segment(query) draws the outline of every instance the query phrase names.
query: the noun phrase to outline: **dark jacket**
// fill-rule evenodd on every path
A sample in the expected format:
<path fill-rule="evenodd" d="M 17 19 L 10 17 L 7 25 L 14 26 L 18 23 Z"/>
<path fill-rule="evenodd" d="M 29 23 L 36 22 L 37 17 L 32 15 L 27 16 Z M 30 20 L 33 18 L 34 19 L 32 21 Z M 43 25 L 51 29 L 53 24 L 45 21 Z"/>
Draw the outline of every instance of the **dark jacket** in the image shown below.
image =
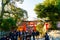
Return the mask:
<path fill-rule="evenodd" d="M 49 37 L 47 33 L 45 35 L 45 40 L 49 40 Z"/>
<path fill-rule="evenodd" d="M 6 36 L 5 36 L 0 39 L 1 40 L 7 40 Z"/>

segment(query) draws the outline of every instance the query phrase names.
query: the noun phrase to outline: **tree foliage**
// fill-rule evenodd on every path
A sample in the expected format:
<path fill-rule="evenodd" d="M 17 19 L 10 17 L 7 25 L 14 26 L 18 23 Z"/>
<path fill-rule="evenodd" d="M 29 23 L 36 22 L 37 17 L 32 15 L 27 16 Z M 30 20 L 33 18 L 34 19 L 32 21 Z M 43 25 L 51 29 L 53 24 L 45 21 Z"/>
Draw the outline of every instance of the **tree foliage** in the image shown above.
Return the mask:
<path fill-rule="evenodd" d="M 57 1 L 59 0 L 47 0 L 42 3 L 37 4 L 34 9 L 35 13 L 36 11 L 37 17 L 42 18 L 44 18 L 49 17 L 49 18 L 52 22 L 53 26 L 54 25 L 56 25 L 56 21 L 60 20 L 59 15 L 60 17 L 60 7 L 59 9 L 60 5 L 59 6 L 60 2 Z M 54 27 L 55 27 L 56 26 L 54 26 Z"/>
<path fill-rule="evenodd" d="M 0 28 L 2 28 L 2 30 L 7 31 L 11 30 L 13 27 L 16 27 L 16 21 L 12 18 L 11 17 L 7 19 L 3 19 L 1 24 Z"/>
<path fill-rule="evenodd" d="M 15 2 L 16 0 L 13 1 L 13 0 L 2 0 L 2 11 L 1 11 L 1 16 L 0 16 L 0 27 L 2 30 L 8 31 L 16 27 L 16 23 L 18 22 L 18 19 L 19 19 L 19 23 L 22 20 L 21 18 L 24 18 L 26 16 L 26 19 L 28 16 L 27 16 L 27 11 L 23 9 L 20 8 L 17 8 L 16 6 L 12 5 L 14 1 Z M 19 1 L 19 0 L 18 1 Z M 12 1 L 12 2 L 11 1 Z M 25 15 L 24 15 L 25 14 Z"/>
<path fill-rule="evenodd" d="M 24 16 L 28 17 L 27 15 L 27 11 L 21 8 L 18 8 L 12 5 L 11 6 L 11 12 L 15 17 L 19 18 L 23 18 Z M 24 15 L 24 14 L 25 14 L 26 15 Z"/>

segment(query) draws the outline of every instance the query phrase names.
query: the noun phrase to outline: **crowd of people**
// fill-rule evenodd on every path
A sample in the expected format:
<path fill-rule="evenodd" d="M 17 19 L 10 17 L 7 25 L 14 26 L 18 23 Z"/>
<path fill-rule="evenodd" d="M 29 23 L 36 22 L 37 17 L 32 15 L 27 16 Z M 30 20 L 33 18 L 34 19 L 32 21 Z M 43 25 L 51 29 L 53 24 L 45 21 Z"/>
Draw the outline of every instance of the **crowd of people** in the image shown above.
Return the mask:
<path fill-rule="evenodd" d="M 19 31 L 15 30 L 13 31 L 12 31 L 8 34 L 10 35 L 6 35 L 0 39 L 1 40 L 31 40 L 31 35 L 33 38 L 33 40 L 35 40 L 35 36 L 39 35 L 39 32 L 38 31 L 34 31 L 33 29 L 33 32 L 23 31 Z"/>

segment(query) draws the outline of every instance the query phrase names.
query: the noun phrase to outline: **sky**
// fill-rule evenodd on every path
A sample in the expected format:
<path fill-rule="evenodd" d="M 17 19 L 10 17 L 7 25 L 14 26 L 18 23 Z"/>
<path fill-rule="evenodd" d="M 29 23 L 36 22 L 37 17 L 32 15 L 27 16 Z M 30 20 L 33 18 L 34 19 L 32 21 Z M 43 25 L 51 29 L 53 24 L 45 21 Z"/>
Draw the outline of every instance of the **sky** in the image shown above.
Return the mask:
<path fill-rule="evenodd" d="M 20 7 L 21 8 L 22 8 L 28 12 L 28 15 L 29 19 L 37 18 L 37 16 L 34 11 L 34 8 L 36 4 L 41 3 L 45 0 L 24 0 L 23 4 L 16 3 L 16 6 Z"/>

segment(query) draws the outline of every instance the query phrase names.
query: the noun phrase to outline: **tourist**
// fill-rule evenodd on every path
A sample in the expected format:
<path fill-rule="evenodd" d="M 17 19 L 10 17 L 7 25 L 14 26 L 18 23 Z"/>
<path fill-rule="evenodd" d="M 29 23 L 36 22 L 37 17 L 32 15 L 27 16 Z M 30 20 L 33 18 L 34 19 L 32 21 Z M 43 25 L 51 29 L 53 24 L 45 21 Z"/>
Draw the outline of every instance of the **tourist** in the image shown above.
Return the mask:
<path fill-rule="evenodd" d="M 49 40 L 49 37 L 47 33 L 45 35 L 45 40 Z"/>

